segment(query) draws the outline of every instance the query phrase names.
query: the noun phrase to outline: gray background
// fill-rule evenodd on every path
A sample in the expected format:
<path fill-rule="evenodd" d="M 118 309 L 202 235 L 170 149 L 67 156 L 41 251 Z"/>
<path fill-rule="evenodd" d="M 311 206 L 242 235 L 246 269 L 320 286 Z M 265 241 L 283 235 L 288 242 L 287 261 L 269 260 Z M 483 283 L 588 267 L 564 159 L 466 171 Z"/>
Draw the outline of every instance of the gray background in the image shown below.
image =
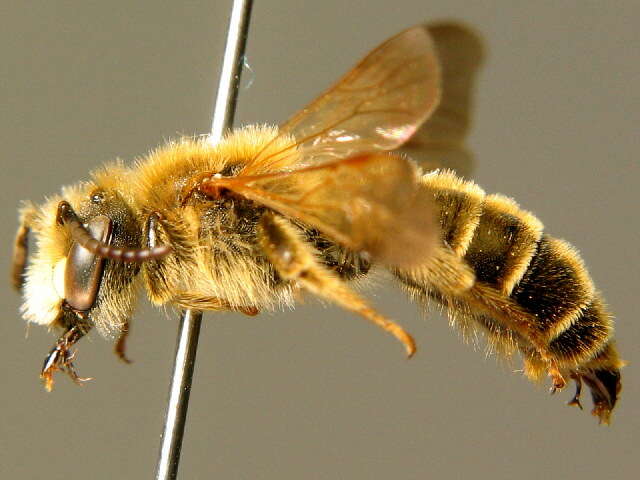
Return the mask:
<path fill-rule="evenodd" d="M 488 191 L 511 195 L 543 220 L 549 232 L 577 244 L 616 316 L 619 348 L 631 365 L 624 371 L 624 394 L 611 427 L 599 427 L 590 415 L 564 406 L 571 390 L 553 398 L 515 372 L 462 342 L 435 311 L 424 321 L 393 284 L 383 281 L 370 294 L 377 306 L 409 328 L 419 343 L 419 354 L 407 363 L 397 342 L 354 316 L 311 300 L 294 311 L 248 318 L 234 315 L 205 316 L 181 470 L 182 478 L 439 479 L 636 478 L 638 470 L 639 398 L 637 297 L 638 293 L 638 127 L 640 123 L 638 2 L 579 2 L 345 1 L 300 2 L 292 1 L 257 2 L 247 51 L 255 82 L 241 93 L 237 122 L 281 121 L 331 83 L 367 51 L 395 32 L 424 19 L 461 18 L 484 35 L 489 55 L 479 81 L 475 123 L 470 142 L 477 156 L 474 178 Z M 89 170 L 116 156 L 129 159 L 178 134 L 202 133 L 208 129 L 230 2 L 55 2 L 5 2 L 0 10 L 2 177 L 0 270 L 7 272 L 20 199 L 41 200 L 61 186 L 85 178 Z M 0 478 L 151 478 L 155 465 L 177 324 L 173 316 L 143 305 L 135 319 L 129 350 L 135 364 L 124 366 L 111 353 L 112 346 L 95 334 L 81 343 L 79 372 L 96 378 L 82 389 L 60 376 L 54 392 L 47 395 L 38 380 L 39 367 L 54 338 L 44 328 L 32 327 L 26 340 L 24 323 L 17 314 L 19 299 L 7 286 L 0 290 L 4 319 L 0 324 L 2 379 L 0 449 Z"/>

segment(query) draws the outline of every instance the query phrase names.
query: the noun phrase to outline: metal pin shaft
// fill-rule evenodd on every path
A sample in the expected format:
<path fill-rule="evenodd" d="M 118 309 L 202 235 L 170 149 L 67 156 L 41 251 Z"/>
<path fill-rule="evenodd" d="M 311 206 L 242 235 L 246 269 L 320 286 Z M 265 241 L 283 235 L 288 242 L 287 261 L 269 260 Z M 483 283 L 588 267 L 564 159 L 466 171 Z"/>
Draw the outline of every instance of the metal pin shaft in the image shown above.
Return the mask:
<path fill-rule="evenodd" d="M 194 368 L 202 316 L 202 312 L 188 310 L 183 313 L 180 321 L 174 365 L 169 394 L 166 417 L 163 431 L 156 475 L 157 480 L 172 480 L 177 478 L 178 468 Z M 232 127 L 243 62 L 252 4 L 252 0 L 234 0 L 229 25 L 221 73 L 214 111 L 210 140 L 215 143 L 221 140 L 226 130 Z"/>
<path fill-rule="evenodd" d="M 234 0 L 229 25 L 219 85 L 213 115 L 210 139 L 216 143 L 221 140 L 225 132 L 232 127 L 234 118 L 241 75 L 244 62 L 244 55 L 253 0 Z"/>
<path fill-rule="evenodd" d="M 192 380 L 202 316 L 201 312 L 186 310 L 180 320 L 174 364 L 170 388 L 165 422 L 157 468 L 156 479 L 161 480 L 176 479 L 181 450 Z"/>

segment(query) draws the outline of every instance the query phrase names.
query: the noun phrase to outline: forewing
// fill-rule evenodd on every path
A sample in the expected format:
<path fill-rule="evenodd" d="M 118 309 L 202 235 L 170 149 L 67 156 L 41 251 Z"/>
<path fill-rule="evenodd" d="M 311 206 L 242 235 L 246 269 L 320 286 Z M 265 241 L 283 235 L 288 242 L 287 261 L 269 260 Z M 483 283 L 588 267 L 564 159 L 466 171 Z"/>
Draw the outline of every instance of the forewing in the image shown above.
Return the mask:
<path fill-rule="evenodd" d="M 407 268 L 422 263 L 428 256 L 436 238 L 436 229 L 431 202 L 431 195 L 419 185 L 416 168 L 413 163 L 401 157 L 387 154 L 372 154 L 359 156 L 293 171 L 250 176 L 212 178 L 199 187 L 205 193 L 215 195 L 222 191 L 227 190 L 270 208 L 309 227 L 317 229 L 331 239 L 355 251 L 367 252 L 377 261 L 387 265 Z"/>
<path fill-rule="evenodd" d="M 449 168 L 464 176 L 468 176 L 472 166 L 473 158 L 464 146 L 464 141 L 470 126 L 473 103 L 473 90 L 476 73 L 482 62 L 483 48 L 480 38 L 470 28 L 454 23 L 439 23 L 425 26 L 434 42 L 442 71 L 441 100 L 435 111 L 400 150 L 418 162 L 426 171 L 438 168 Z"/>
<path fill-rule="evenodd" d="M 440 93 L 438 61 L 433 43 L 427 30 L 420 25 L 404 31 L 388 40 L 370 53 L 348 73 L 331 88 L 291 118 L 280 127 L 278 136 L 253 159 L 244 170 L 244 174 L 304 167 L 368 153 L 395 149 L 408 140 L 434 109 L 437 105 Z M 290 139 L 284 150 L 271 148 L 280 139 Z M 286 158 L 292 163 L 286 165 Z"/>

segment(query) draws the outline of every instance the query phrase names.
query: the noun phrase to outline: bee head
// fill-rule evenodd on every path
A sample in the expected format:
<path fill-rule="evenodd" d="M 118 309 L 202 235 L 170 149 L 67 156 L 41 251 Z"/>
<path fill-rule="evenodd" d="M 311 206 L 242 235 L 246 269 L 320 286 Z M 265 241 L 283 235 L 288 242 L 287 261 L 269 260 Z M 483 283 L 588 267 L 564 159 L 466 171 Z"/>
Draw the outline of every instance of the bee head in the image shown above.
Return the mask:
<path fill-rule="evenodd" d="M 89 327 L 96 326 L 103 334 L 114 335 L 118 333 L 132 312 L 135 298 L 135 280 L 140 268 L 139 261 L 153 257 L 153 250 L 141 248 L 143 228 L 136 213 L 118 190 L 113 188 L 102 188 L 93 183 L 63 189 L 63 197 L 55 197 L 39 207 L 27 206 L 21 213 L 22 223 L 17 235 L 14 256 L 14 285 L 22 288 L 24 296 L 22 312 L 25 319 L 34 323 L 67 328 L 72 325 L 85 324 Z M 27 233 L 33 233 L 36 249 L 28 256 Z"/>

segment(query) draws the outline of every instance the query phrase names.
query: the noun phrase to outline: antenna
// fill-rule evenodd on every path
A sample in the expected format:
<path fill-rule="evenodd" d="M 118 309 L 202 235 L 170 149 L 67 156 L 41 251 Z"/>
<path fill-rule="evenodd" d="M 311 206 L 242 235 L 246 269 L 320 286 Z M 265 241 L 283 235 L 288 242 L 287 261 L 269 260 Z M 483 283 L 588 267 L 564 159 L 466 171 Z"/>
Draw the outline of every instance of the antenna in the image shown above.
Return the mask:
<path fill-rule="evenodd" d="M 202 311 L 187 310 L 182 313 L 179 326 L 176 350 L 165 419 L 156 473 L 156 480 L 172 480 L 177 478 L 177 474 L 192 382 L 202 317 Z M 217 144 L 223 137 L 225 132 L 232 127 L 241 75 L 252 4 L 252 0 L 233 0 L 221 72 L 214 110 L 210 141 Z"/>

